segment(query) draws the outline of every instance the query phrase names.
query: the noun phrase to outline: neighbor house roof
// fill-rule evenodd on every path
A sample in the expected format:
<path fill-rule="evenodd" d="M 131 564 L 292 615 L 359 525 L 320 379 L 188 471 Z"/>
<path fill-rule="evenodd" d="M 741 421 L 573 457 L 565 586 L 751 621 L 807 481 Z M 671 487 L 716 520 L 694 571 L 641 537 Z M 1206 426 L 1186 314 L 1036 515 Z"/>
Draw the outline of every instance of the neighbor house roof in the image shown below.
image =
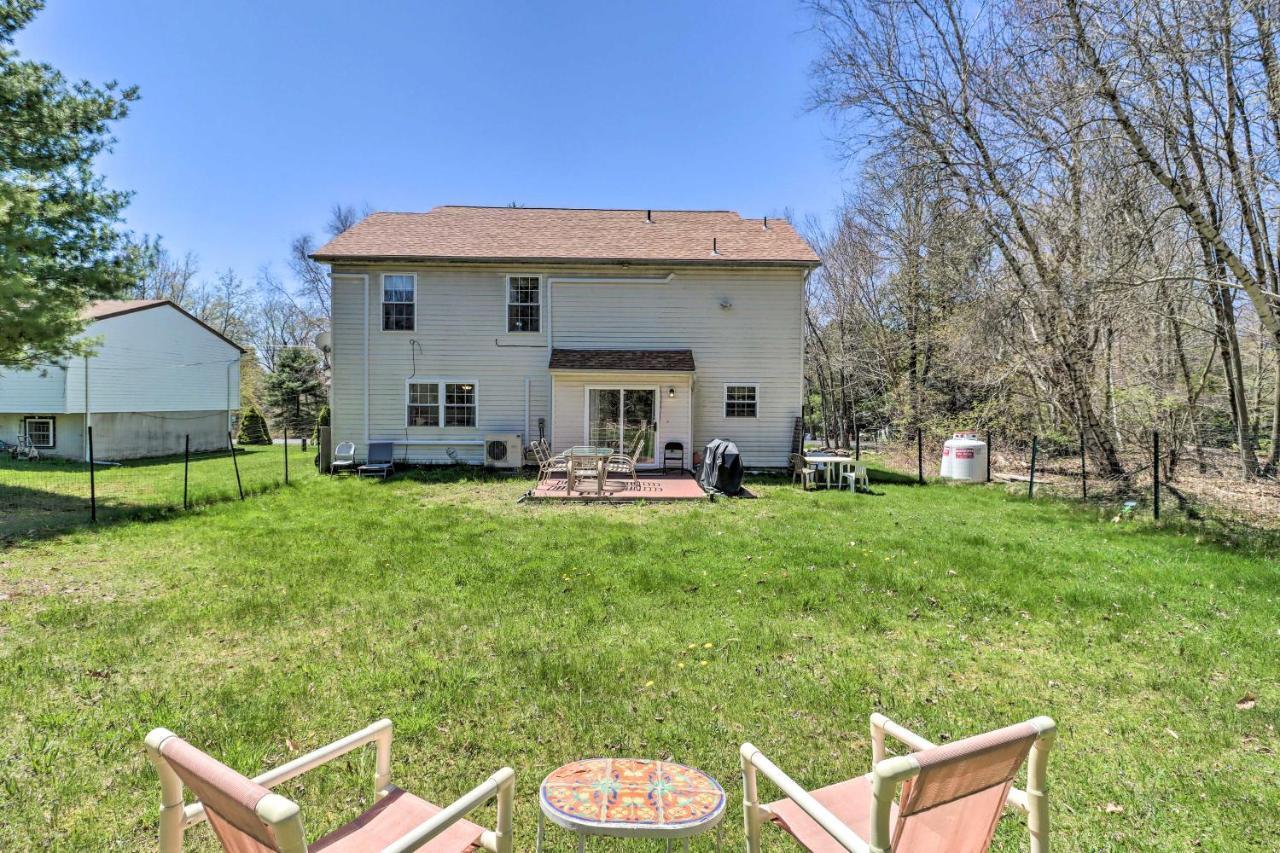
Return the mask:
<path fill-rule="evenodd" d="M 247 350 L 174 302 L 166 299 L 135 299 L 133 300 L 103 300 L 91 303 L 80 312 L 81 319 L 95 321 L 107 319 L 163 306 L 171 307 L 212 334 L 244 354 Z"/>
<path fill-rule="evenodd" d="M 815 252 L 787 221 L 779 219 L 745 219 L 731 211 L 608 210 L 586 209 L 440 206 L 425 213 L 374 213 L 315 252 L 311 257 L 322 262 L 413 261 L 493 262 L 595 262 L 816 267 L 820 262 Z"/>
<path fill-rule="evenodd" d="M 632 350 L 564 349 L 554 348 L 551 353 L 549 368 L 553 370 L 614 370 L 691 372 L 695 370 L 692 350 Z"/>

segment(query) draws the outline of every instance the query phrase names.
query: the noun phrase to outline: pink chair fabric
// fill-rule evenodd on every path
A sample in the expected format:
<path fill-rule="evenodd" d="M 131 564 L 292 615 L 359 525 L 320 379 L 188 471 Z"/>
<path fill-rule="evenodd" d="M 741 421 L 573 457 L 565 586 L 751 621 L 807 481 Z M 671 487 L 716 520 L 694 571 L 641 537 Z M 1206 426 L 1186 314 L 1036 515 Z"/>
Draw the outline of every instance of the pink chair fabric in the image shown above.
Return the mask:
<path fill-rule="evenodd" d="M 989 848 L 1010 787 L 1039 733 L 1030 723 L 1022 723 L 912 754 L 920 766 L 919 775 L 905 782 L 890 822 L 892 849 L 897 853 L 985 853 Z M 864 840 L 870 838 L 872 774 L 812 792 L 814 797 Z M 776 821 L 810 851 L 838 851 L 842 849 L 821 828 L 789 799 L 770 804 Z"/>
<path fill-rule="evenodd" d="M 255 810 L 259 802 L 269 791 L 177 737 L 171 737 L 162 744 L 161 753 L 184 783 L 203 804 L 209 822 L 226 853 L 278 853 L 278 847 L 269 826 L 258 817 Z M 329 853 L 366 853 L 382 849 L 441 811 L 440 807 L 393 787 L 389 793 L 356 819 L 308 845 L 308 850 Z M 477 847 L 484 830 L 479 825 L 461 819 L 420 849 L 429 853 L 464 853 Z"/>
<path fill-rule="evenodd" d="M 309 845 L 309 850 L 315 853 L 366 853 L 380 850 L 402 837 L 412 829 L 440 812 L 441 808 L 402 790 L 393 788 L 391 792 L 358 818 Z M 484 829 L 464 819 L 457 822 L 418 850 L 428 853 L 462 853 L 477 848 Z"/>
<path fill-rule="evenodd" d="M 209 822 L 227 853 L 276 853 L 278 849 L 269 826 L 259 819 L 255 811 L 258 803 L 269 791 L 177 737 L 171 737 L 164 742 L 160 751 L 178 776 L 203 804 Z"/>
<path fill-rule="evenodd" d="M 872 773 L 851 780 L 834 784 L 811 792 L 814 798 L 863 839 L 869 839 L 872 796 Z M 802 846 L 813 853 L 845 853 L 844 849 L 815 821 L 789 798 L 767 804 L 773 815 L 773 820 L 799 841 Z M 892 811 L 893 822 L 897 821 L 897 806 Z"/>

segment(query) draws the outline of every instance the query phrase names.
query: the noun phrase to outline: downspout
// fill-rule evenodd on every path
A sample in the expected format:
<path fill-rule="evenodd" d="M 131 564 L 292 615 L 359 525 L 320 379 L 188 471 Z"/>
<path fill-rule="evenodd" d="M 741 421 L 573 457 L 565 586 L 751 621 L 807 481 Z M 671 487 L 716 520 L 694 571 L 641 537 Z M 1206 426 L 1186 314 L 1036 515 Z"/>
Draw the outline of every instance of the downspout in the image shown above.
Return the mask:
<path fill-rule="evenodd" d="M 369 436 L 369 338 L 370 313 L 369 302 L 370 276 L 365 275 L 363 279 L 364 299 L 364 332 L 363 345 L 364 365 L 363 370 L 364 400 L 363 404 L 364 410 L 364 432 L 363 436 L 367 454 L 368 450 Z"/>
<path fill-rule="evenodd" d="M 524 412 L 523 433 L 527 444 L 530 439 L 530 432 L 529 428 L 530 422 L 530 396 L 531 378 L 526 376 L 524 384 Z"/>

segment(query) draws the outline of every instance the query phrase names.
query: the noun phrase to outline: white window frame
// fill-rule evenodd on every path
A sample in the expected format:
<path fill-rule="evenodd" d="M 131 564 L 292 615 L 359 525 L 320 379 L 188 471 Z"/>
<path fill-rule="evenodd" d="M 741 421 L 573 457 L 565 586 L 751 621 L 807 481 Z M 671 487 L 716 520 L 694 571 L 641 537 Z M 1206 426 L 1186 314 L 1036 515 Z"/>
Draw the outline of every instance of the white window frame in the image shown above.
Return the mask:
<path fill-rule="evenodd" d="M 724 418 L 733 420 L 752 419 L 758 419 L 760 404 L 760 387 L 758 382 L 730 382 L 724 384 L 722 413 Z M 729 401 L 729 388 L 752 388 L 754 392 L 754 415 L 729 415 L 729 406 L 731 402 L 744 402 L 742 401 Z"/>
<path fill-rule="evenodd" d="M 23 434 L 30 440 L 29 426 L 32 422 L 47 423 L 49 427 L 49 442 L 46 444 L 36 444 L 32 441 L 31 446 L 38 449 L 52 449 L 56 448 L 56 418 L 52 416 L 28 416 L 23 418 Z"/>
<path fill-rule="evenodd" d="M 471 379 L 450 377 L 410 377 L 405 384 L 405 428 L 424 429 L 479 429 L 479 383 Z M 412 385 L 437 385 L 437 426 L 410 425 L 409 410 Z M 473 401 L 471 407 L 474 411 L 474 422 L 471 426 L 453 425 L 446 425 L 446 390 L 448 385 L 471 385 Z"/>
<path fill-rule="evenodd" d="M 509 273 L 504 276 L 504 326 L 506 334 L 521 335 L 541 335 L 543 331 L 544 300 L 543 293 L 543 278 L 542 274 L 522 273 Z M 536 304 L 538 311 L 538 330 L 511 330 L 510 309 L 513 305 L 527 306 L 531 303 L 516 303 L 511 301 L 511 281 L 516 278 L 536 279 L 538 283 L 538 300 Z"/>
<path fill-rule="evenodd" d="M 442 423 L 441 418 L 440 383 L 433 380 L 416 381 L 411 377 L 406 383 L 406 427 L 430 429 L 440 427 Z M 436 425 L 424 424 L 413 424 L 411 414 L 411 408 L 416 406 L 420 408 L 429 409 L 432 405 L 414 403 L 412 399 L 412 389 L 414 385 L 433 386 L 436 390 L 437 401 L 435 405 L 437 420 Z"/>
<path fill-rule="evenodd" d="M 417 329 L 417 318 L 416 314 L 417 274 L 410 272 L 385 272 L 380 275 L 380 325 L 383 332 L 402 333 L 415 333 Z M 387 288 L 385 279 L 389 276 L 409 277 L 412 281 L 412 299 L 410 303 L 398 302 L 388 302 L 386 298 Z M 385 306 L 389 304 L 399 305 L 408 304 L 412 305 L 412 329 L 387 329 L 386 322 Z"/>

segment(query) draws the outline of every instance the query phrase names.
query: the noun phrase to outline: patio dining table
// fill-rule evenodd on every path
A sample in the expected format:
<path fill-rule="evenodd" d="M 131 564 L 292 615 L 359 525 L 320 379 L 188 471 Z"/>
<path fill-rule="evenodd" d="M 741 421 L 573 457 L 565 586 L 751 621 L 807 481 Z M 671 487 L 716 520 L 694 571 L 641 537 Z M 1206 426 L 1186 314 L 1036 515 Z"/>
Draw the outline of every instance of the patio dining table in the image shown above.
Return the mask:
<path fill-rule="evenodd" d="M 597 446 L 574 446 L 565 451 L 566 465 L 566 488 L 569 493 L 582 490 L 576 488 L 578 479 L 584 475 L 579 470 L 584 468 L 593 469 L 596 480 L 596 494 L 603 495 L 605 487 L 606 463 L 611 456 L 618 452 L 618 448 Z"/>
<path fill-rule="evenodd" d="M 823 466 L 825 476 L 825 484 L 827 488 L 832 488 L 833 480 L 837 488 L 843 481 L 845 469 L 856 461 L 851 457 L 843 455 L 830 453 L 810 453 L 803 455 L 804 463 Z M 838 470 L 838 475 L 834 479 L 832 474 Z"/>

